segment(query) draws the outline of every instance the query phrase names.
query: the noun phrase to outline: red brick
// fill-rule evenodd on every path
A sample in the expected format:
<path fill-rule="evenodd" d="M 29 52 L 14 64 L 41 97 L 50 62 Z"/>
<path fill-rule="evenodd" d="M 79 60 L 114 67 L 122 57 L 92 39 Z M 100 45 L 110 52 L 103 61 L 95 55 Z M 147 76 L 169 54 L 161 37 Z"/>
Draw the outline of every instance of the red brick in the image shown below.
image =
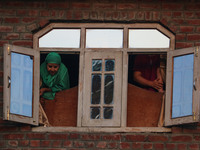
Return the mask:
<path fill-rule="evenodd" d="M 40 2 L 29 2 L 26 6 L 26 7 L 37 8 L 37 9 L 40 8 L 46 8 L 46 2 L 38 1 Z"/>
<path fill-rule="evenodd" d="M 168 11 L 166 12 L 165 10 L 163 13 L 162 11 L 162 16 L 169 17 L 173 16 L 172 15 L 172 12 Z"/>
<path fill-rule="evenodd" d="M 176 149 L 176 145 L 173 143 L 167 143 L 166 145 L 166 149 L 169 150 L 175 150 Z"/>
<path fill-rule="evenodd" d="M 94 148 L 95 147 L 95 143 L 93 142 L 85 142 L 84 140 L 85 147 L 89 149 L 90 148 Z"/>
<path fill-rule="evenodd" d="M 10 1 L 12 2 L 7 2 L 4 4 L 8 7 L 20 7 L 22 8 L 26 5 L 25 4 L 24 2 L 20 2 Z"/>
<path fill-rule="evenodd" d="M 155 143 L 154 145 L 154 149 L 157 150 L 163 150 L 164 148 L 164 144 L 162 143 Z"/>
<path fill-rule="evenodd" d="M 143 146 L 144 149 L 153 149 L 153 144 L 151 143 L 144 143 Z"/>
<path fill-rule="evenodd" d="M 20 16 L 27 15 L 28 11 L 24 9 L 21 9 L 17 11 L 17 15 L 22 15 Z"/>
<path fill-rule="evenodd" d="M 176 38 L 174 38 L 178 41 L 187 39 L 186 38 L 186 35 L 184 34 L 176 34 Z"/>
<path fill-rule="evenodd" d="M 117 142 L 112 142 L 107 144 L 108 146 L 108 148 L 115 149 L 113 148 L 117 148 Z"/>
<path fill-rule="evenodd" d="M 19 146 L 24 147 L 25 147 L 29 146 L 29 140 L 20 140 L 19 142 Z"/>
<path fill-rule="evenodd" d="M 192 141 L 192 137 L 189 135 L 179 135 L 175 136 L 172 136 L 171 138 L 172 142 L 191 142 Z"/>
<path fill-rule="evenodd" d="M 6 15 L 15 15 L 16 14 L 16 10 L 12 10 L 4 9 L 0 9 L 0 14 L 1 16 Z"/>
<path fill-rule="evenodd" d="M 199 41 L 200 39 L 200 35 L 198 34 L 191 34 L 187 35 L 187 40 L 192 41 Z"/>
<path fill-rule="evenodd" d="M 51 141 L 43 140 L 45 141 L 41 140 L 40 145 L 42 147 L 50 147 L 51 143 Z"/>
<path fill-rule="evenodd" d="M 145 20 L 151 20 L 152 14 L 151 12 L 145 12 Z"/>
<path fill-rule="evenodd" d="M 72 141 L 64 141 L 63 144 L 64 147 L 72 147 L 73 143 Z"/>
<path fill-rule="evenodd" d="M 48 8 L 53 9 L 57 8 L 60 9 L 65 9 L 69 8 L 69 3 L 67 2 L 55 2 L 57 3 L 53 2 L 52 3 L 48 3 Z"/>
<path fill-rule="evenodd" d="M 179 144 L 178 143 L 177 148 L 179 150 L 187 150 L 187 144 L 181 144 L 183 143 Z"/>
<path fill-rule="evenodd" d="M 160 8 L 160 5 L 152 3 L 141 3 L 139 6 L 139 8 L 147 10 L 156 10 Z"/>
<path fill-rule="evenodd" d="M 49 20 L 40 20 L 39 25 L 41 26 L 39 27 L 43 27 L 49 23 Z"/>
<path fill-rule="evenodd" d="M 142 144 L 137 142 L 136 142 L 132 144 L 132 148 L 135 149 L 142 149 L 141 146 L 142 148 Z"/>
<path fill-rule="evenodd" d="M 106 148 L 107 144 L 106 142 L 98 142 L 96 146 L 98 148 Z"/>
<path fill-rule="evenodd" d="M 189 146 L 189 150 L 199 150 L 200 146 L 199 148 L 199 144 L 195 143 L 194 144 L 190 144 Z"/>
<path fill-rule="evenodd" d="M 94 7 L 93 5 L 94 8 L 92 8 L 96 10 L 97 9 L 106 9 L 113 10 L 117 7 L 116 6 L 113 2 L 113 4 L 107 3 L 94 3 Z"/>
<path fill-rule="evenodd" d="M 185 32 L 189 33 L 187 32 L 193 32 L 194 31 L 194 27 L 192 26 L 180 26 L 180 31 L 185 33 Z"/>
<path fill-rule="evenodd" d="M 182 12 L 174 12 L 173 11 L 172 16 L 176 18 L 177 17 L 182 17 Z"/>
<path fill-rule="evenodd" d="M 59 134 L 55 133 L 51 133 L 48 135 L 48 139 L 53 140 L 63 140 L 61 139 L 65 140 L 68 139 L 68 134 Z"/>
<path fill-rule="evenodd" d="M 28 13 L 29 16 L 38 16 L 39 15 L 39 11 L 37 10 L 29 10 Z"/>
<path fill-rule="evenodd" d="M 5 23 L 19 23 L 19 18 L 6 18 L 4 19 Z"/>
<path fill-rule="evenodd" d="M 82 11 L 74 11 L 74 19 L 77 20 L 82 19 Z"/>
<path fill-rule="evenodd" d="M 72 139 L 78 139 L 80 135 L 76 133 L 71 133 L 69 138 Z"/>
<path fill-rule="evenodd" d="M 193 19 L 189 20 L 185 20 L 186 23 L 190 25 L 200 25 L 200 19 Z"/>
<path fill-rule="evenodd" d="M 61 147 L 62 141 L 58 140 L 60 141 L 57 140 L 56 141 L 52 141 L 52 147 Z"/>
<path fill-rule="evenodd" d="M 190 128 L 192 129 L 187 128 L 183 128 L 183 132 L 185 133 L 194 134 L 199 134 L 200 132 L 200 127 L 198 127 L 194 129 Z"/>
<path fill-rule="evenodd" d="M 194 136 L 194 140 L 199 142 L 200 140 L 200 136 Z"/>
<path fill-rule="evenodd" d="M 193 43 L 181 42 L 176 42 L 176 49 L 185 48 L 189 47 L 193 47 L 195 45 Z"/>
<path fill-rule="evenodd" d="M 0 45 L 2 48 L 4 44 L 8 44 L 8 41 L 2 41 L 1 39 L 0 44 Z"/>
<path fill-rule="evenodd" d="M 4 137 L 4 139 L 9 140 L 15 140 L 20 139 L 24 139 L 25 135 L 24 137 L 24 134 L 14 134 L 10 133 L 12 134 L 6 134 L 2 137 Z"/>
<path fill-rule="evenodd" d="M 8 127 L 10 126 L 1 126 L 0 129 L 0 133 L 5 132 L 13 132 L 18 131 L 18 127 L 12 126 Z"/>
<path fill-rule="evenodd" d="M 25 26 L 16 26 L 16 32 L 25 32 L 26 28 L 25 30 Z"/>
<path fill-rule="evenodd" d="M 196 12 L 195 15 L 198 17 L 196 18 L 200 18 L 200 12 Z"/>
<path fill-rule="evenodd" d="M 18 141 L 16 140 L 10 140 L 9 142 L 8 140 L 8 145 L 12 147 L 17 147 L 18 145 Z"/>
<path fill-rule="evenodd" d="M 78 148 L 82 147 L 86 146 L 85 145 L 83 141 L 74 141 L 74 146 Z"/>
<path fill-rule="evenodd" d="M 162 6 L 162 10 L 183 10 L 184 6 L 183 4 L 169 3 L 163 3 Z"/>
<path fill-rule="evenodd" d="M 31 140 L 30 142 L 30 146 L 33 147 L 39 147 L 40 145 L 40 140 Z"/>
<path fill-rule="evenodd" d="M 122 4 L 117 4 L 117 9 L 122 10 L 128 10 L 131 9 L 129 10 L 136 9 L 138 8 L 138 4 L 128 3 L 120 3 Z"/>
<path fill-rule="evenodd" d="M 100 135 L 97 135 L 93 134 L 95 135 L 87 134 L 83 134 L 85 135 L 81 135 L 81 139 L 86 140 L 99 140 L 100 139 Z"/>
<path fill-rule="evenodd" d="M 187 10 L 196 11 L 194 10 L 199 10 L 200 6 L 200 4 L 196 3 L 191 4 L 193 3 L 185 5 L 185 9 Z"/>
<path fill-rule="evenodd" d="M 72 3 L 71 6 L 72 9 L 90 9 L 91 8 L 91 4 L 89 3 Z"/>
<path fill-rule="evenodd" d="M 155 20 L 160 20 L 160 13 L 155 11 L 152 13 L 152 19 Z"/>
<path fill-rule="evenodd" d="M 25 126 L 20 127 L 20 131 L 31 131 L 31 126 L 29 125 Z"/>
<path fill-rule="evenodd" d="M 117 134 L 112 134 L 114 135 L 106 135 L 102 136 L 102 139 L 105 140 L 110 140 L 108 141 L 113 140 L 115 141 L 116 140 L 121 140 L 121 136 Z"/>
<path fill-rule="evenodd" d="M 16 41 L 12 42 L 13 45 L 22 46 L 28 47 L 32 47 L 33 43 L 32 41 Z"/>
<path fill-rule="evenodd" d="M 9 26 L 0 26 L 0 32 L 12 32 L 13 31 L 13 27 Z"/>
<path fill-rule="evenodd" d="M 36 18 L 30 17 L 26 17 L 22 19 L 22 22 L 27 23 L 31 23 L 36 21 Z"/>
<path fill-rule="evenodd" d="M 130 143 L 126 142 L 121 142 L 120 144 L 120 148 L 123 149 L 130 149 L 131 147 Z"/>
<path fill-rule="evenodd" d="M 172 19 L 173 22 L 179 24 L 183 24 L 184 23 L 184 19 L 180 18 L 181 19 Z"/>
<path fill-rule="evenodd" d="M 152 142 L 157 142 L 161 141 L 164 142 L 168 141 L 168 137 L 163 135 L 158 136 L 160 135 L 151 135 L 149 136 L 148 137 L 149 141 Z"/>
<path fill-rule="evenodd" d="M 186 18 L 193 18 L 194 16 L 194 12 L 184 12 L 185 19 Z"/>
<path fill-rule="evenodd" d="M 179 127 L 173 127 L 171 129 L 173 134 L 174 133 L 182 133 L 183 132 L 183 128 Z"/>
<path fill-rule="evenodd" d="M 10 40 L 15 39 L 19 39 L 19 34 L 17 33 L 11 33 L 7 34 L 7 35 L 5 39 Z"/>
<path fill-rule="evenodd" d="M 29 133 L 25 136 L 29 139 L 45 139 L 45 134 L 41 133 Z"/>
<path fill-rule="evenodd" d="M 143 142 L 145 140 L 146 136 L 144 135 L 126 135 L 126 139 L 127 141 L 138 142 Z"/>
<path fill-rule="evenodd" d="M 24 33 L 26 34 L 23 34 L 23 39 L 28 39 L 32 40 L 33 39 L 33 35 L 28 33 Z"/>

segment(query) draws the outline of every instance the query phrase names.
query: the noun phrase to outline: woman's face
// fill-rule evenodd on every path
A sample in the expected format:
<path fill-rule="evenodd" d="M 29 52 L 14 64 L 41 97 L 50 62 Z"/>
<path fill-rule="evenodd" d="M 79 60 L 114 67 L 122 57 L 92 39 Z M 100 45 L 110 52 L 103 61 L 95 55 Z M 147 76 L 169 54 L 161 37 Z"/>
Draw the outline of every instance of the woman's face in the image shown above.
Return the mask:
<path fill-rule="evenodd" d="M 55 75 L 59 69 L 59 65 L 54 63 L 48 63 L 47 66 L 47 70 L 51 75 Z"/>

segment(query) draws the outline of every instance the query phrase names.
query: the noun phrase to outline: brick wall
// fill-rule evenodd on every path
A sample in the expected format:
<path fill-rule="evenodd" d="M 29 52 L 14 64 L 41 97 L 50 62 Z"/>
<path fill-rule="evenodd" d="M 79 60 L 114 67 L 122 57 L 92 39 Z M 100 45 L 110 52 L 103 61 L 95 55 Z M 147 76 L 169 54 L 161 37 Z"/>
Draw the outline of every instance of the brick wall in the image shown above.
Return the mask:
<path fill-rule="evenodd" d="M 83 0 L 85 1 L 78 0 L 74 1 L 64 0 L 57 0 L 56 2 L 52 0 L 47 1 L 43 0 L 39 1 L 31 1 L 11 0 L 3 1 L 0 1 L 0 125 L 0 149 L 52 149 L 120 149 L 150 149 L 181 150 L 187 149 L 194 150 L 200 149 L 200 131 L 198 127 L 197 129 L 172 127 L 172 133 L 104 133 L 52 133 L 33 133 L 30 126 L 21 126 L 19 123 L 12 126 L 13 124 L 2 120 L 3 96 L 3 44 L 7 43 L 27 47 L 32 47 L 33 43 L 32 39 L 34 31 L 38 30 L 48 24 L 50 20 L 65 20 L 78 20 L 119 21 L 142 22 L 158 22 L 176 34 L 176 48 L 182 48 L 200 45 L 200 2 L 197 0 L 145 0 L 141 1 L 137 0 L 122 0 L 124 1 L 116 0 L 93 0 Z"/>

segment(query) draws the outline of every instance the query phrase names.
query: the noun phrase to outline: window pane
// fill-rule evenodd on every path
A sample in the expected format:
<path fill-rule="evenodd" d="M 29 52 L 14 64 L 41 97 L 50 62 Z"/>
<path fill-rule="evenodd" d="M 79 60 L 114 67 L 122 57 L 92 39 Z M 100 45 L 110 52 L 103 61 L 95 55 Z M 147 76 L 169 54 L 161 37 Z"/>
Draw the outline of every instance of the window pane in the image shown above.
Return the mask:
<path fill-rule="evenodd" d="M 91 119 L 100 119 L 100 107 L 91 107 L 90 111 L 91 109 Z"/>
<path fill-rule="evenodd" d="M 25 116 L 32 117 L 32 87 L 33 81 L 33 61 L 30 56 L 25 55 L 11 52 L 11 98 L 10 113 L 17 114 Z"/>
<path fill-rule="evenodd" d="M 45 47 L 63 48 L 79 48 L 80 46 L 80 29 L 53 29 L 53 30 L 49 32 L 40 38 L 39 39 L 39 46 L 40 48 Z"/>
<path fill-rule="evenodd" d="M 92 85 L 91 100 L 91 104 L 100 104 L 101 89 L 101 75 L 97 74 L 93 74 L 95 75 L 92 75 Z"/>
<path fill-rule="evenodd" d="M 123 29 L 86 29 L 86 48 L 122 48 L 123 46 Z"/>
<path fill-rule="evenodd" d="M 114 93 L 113 95 L 114 91 L 113 93 L 114 89 L 114 75 L 107 74 L 106 76 L 105 74 L 105 79 L 104 94 L 104 102 L 105 104 L 109 104 L 113 103 L 113 97 Z"/>
<path fill-rule="evenodd" d="M 102 69 L 102 60 L 92 60 L 92 71 L 101 71 Z"/>
<path fill-rule="evenodd" d="M 115 65 L 115 60 L 105 60 L 105 71 L 114 71 Z"/>
<path fill-rule="evenodd" d="M 174 65 L 173 72 L 173 97 L 172 102 L 173 100 L 172 107 L 172 118 L 180 117 L 185 116 L 192 115 L 192 104 L 193 96 L 192 98 L 193 90 L 193 70 L 194 56 L 193 54 L 189 54 L 189 55 L 174 57 L 174 62 L 173 67 Z"/>
<path fill-rule="evenodd" d="M 104 110 L 104 119 L 112 119 L 113 117 L 113 108 L 111 107 L 105 107 Z"/>
<path fill-rule="evenodd" d="M 129 32 L 129 48 L 169 48 L 170 44 L 170 39 L 166 36 L 157 30 L 155 29 L 130 29 Z"/>

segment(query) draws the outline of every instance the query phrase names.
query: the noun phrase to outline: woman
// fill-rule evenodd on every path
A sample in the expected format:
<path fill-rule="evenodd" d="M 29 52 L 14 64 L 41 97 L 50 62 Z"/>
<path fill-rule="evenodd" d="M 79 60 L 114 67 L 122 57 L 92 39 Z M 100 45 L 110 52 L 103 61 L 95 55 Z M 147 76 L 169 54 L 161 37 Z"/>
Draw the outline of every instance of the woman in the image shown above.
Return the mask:
<path fill-rule="evenodd" d="M 61 58 L 59 54 L 55 52 L 52 52 L 48 54 L 45 60 L 46 61 L 42 63 L 40 69 L 40 75 L 42 80 L 42 84 L 40 90 L 40 96 L 41 96 L 46 99 L 53 100 L 55 97 L 56 92 L 58 92 L 65 89 L 69 89 L 70 85 L 69 84 L 69 78 L 68 71 L 65 65 L 61 62 Z"/>

